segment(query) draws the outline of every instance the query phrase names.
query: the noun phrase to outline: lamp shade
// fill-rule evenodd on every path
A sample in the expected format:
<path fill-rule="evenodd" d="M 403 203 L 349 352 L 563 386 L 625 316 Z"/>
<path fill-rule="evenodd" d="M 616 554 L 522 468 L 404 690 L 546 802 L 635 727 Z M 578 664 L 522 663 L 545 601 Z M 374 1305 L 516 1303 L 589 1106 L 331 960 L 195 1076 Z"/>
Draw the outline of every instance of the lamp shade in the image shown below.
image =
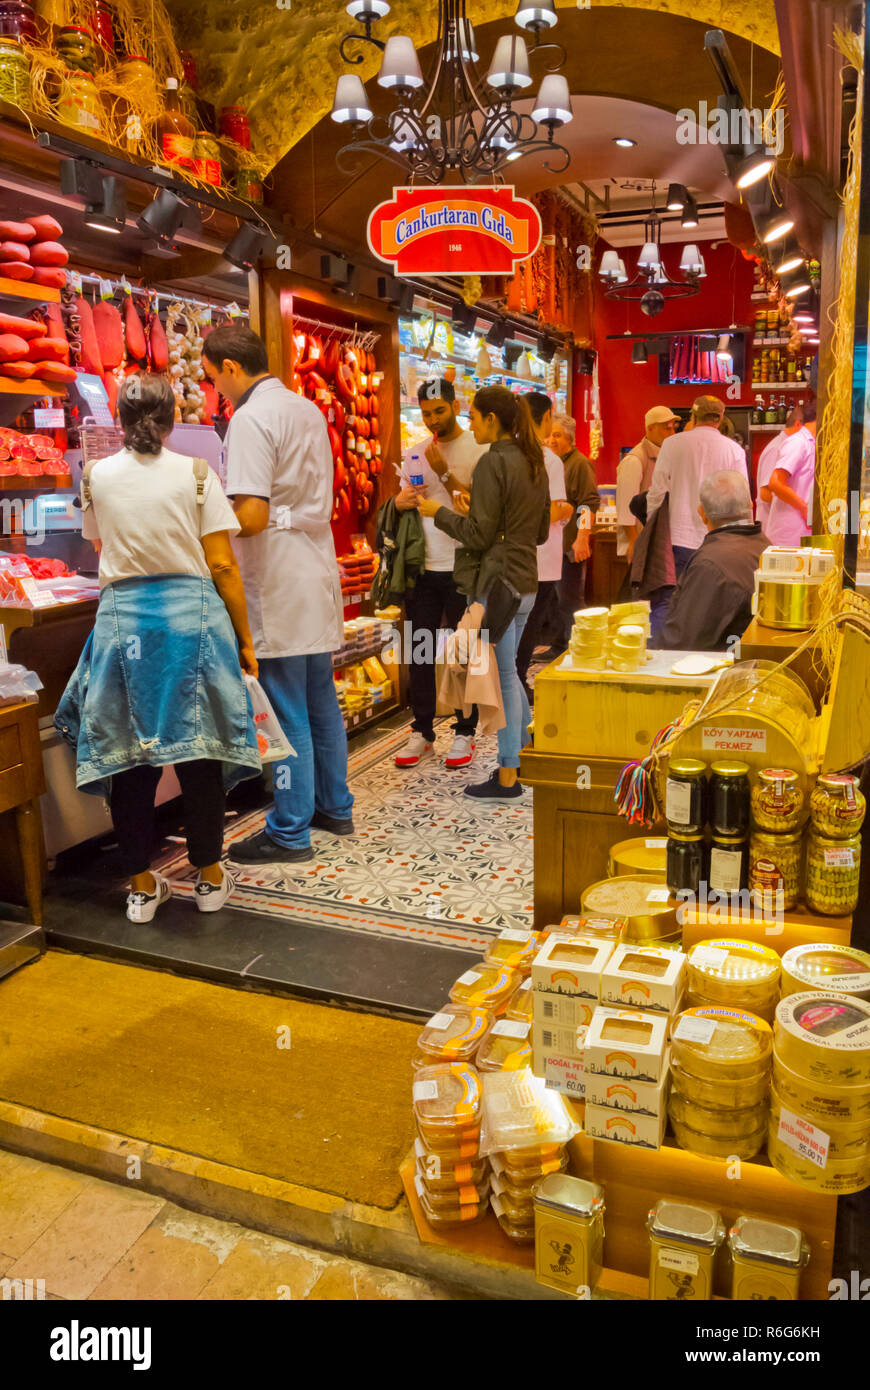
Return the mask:
<path fill-rule="evenodd" d="M 776 165 L 776 157 L 775 152 L 760 146 L 749 145 L 744 148 L 744 152 L 735 165 L 734 174 L 737 188 L 742 189 L 752 186 L 772 172 Z"/>
<path fill-rule="evenodd" d="M 770 244 L 780 239 L 794 228 L 794 219 L 788 214 L 784 208 L 777 208 L 774 212 L 756 222 L 756 228 L 764 244 Z"/>
<path fill-rule="evenodd" d="M 707 275 L 705 261 L 703 255 L 699 255 L 700 264 L 700 268 L 698 272 L 698 278 L 706 278 Z"/>
<path fill-rule="evenodd" d="M 473 26 L 469 20 L 458 19 L 456 35 L 459 43 L 454 42 L 452 35 L 448 41 L 445 56 L 449 59 L 453 59 L 460 55 L 466 61 L 476 61 L 479 56 L 476 46 Z"/>
<path fill-rule="evenodd" d="M 386 0 L 350 0 L 345 9 L 353 18 L 364 22 L 367 18 L 374 19 L 384 17 L 389 13 L 390 7 Z"/>
<path fill-rule="evenodd" d="M 555 26 L 557 22 L 557 17 L 554 0 L 521 0 L 514 18 L 519 27 L 532 31 Z"/>
<path fill-rule="evenodd" d="M 811 283 L 808 276 L 803 274 L 799 274 L 795 283 L 785 289 L 786 298 L 796 298 L 805 293 L 811 289 Z"/>
<path fill-rule="evenodd" d="M 387 88 L 398 87 L 416 88 L 423 85 L 423 78 L 415 48 L 410 37 L 399 35 L 388 38 L 377 80 L 380 85 Z"/>
<path fill-rule="evenodd" d="M 530 86 L 532 81 L 529 70 L 528 55 L 524 40 L 516 36 L 504 36 L 498 39 L 492 62 L 486 78 L 489 85 L 499 90 L 516 87 L 520 88 Z"/>
<path fill-rule="evenodd" d="M 620 261 L 617 251 L 613 250 L 608 250 L 603 253 L 599 269 L 599 273 L 603 278 L 614 279 L 618 278 Z"/>
<path fill-rule="evenodd" d="M 372 115 L 364 85 L 356 74 L 342 74 L 337 81 L 334 102 L 330 118 L 339 123 L 351 122 L 356 123 L 364 123 L 369 121 Z"/>
<path fill-rule="evenodd" d="M 719 336 L 716 353 L 718 360 L 731 360 L 732 354 L 730 349 L 731 335 L 727 333 L 724 333 Z"/>
<path fill-rule="evenodd" d="M 616 279 L 616 284 L 621 284 L 628 283 L 628 279 L 629 279 L 624 262 L 621 258 L 618 261 L 618 273 Z"/>
<path fill-rule="evenodd" d="M 567 79 L 561 74 L 549 74 L 543 79 L 531 117 L 537 122 L 561 126 L 571 121 L 573 116 Z"/>
<path fill-rule="evenodd" d="M 685 246 L 682 255 L 680 263 L 680 268 L 684 273 L 693 274 L 699 273 L 702 267 L 702 263 L 700 253 L 697 245 L 689 243 Z"/>
<path fill-rule="evenodd" d="M 644 244 L 638 263 L 639 267 L 645 269 L 652 269 L 660 264 L 660 255 L 658 245 L 654 242 L 648 242 Z"/>

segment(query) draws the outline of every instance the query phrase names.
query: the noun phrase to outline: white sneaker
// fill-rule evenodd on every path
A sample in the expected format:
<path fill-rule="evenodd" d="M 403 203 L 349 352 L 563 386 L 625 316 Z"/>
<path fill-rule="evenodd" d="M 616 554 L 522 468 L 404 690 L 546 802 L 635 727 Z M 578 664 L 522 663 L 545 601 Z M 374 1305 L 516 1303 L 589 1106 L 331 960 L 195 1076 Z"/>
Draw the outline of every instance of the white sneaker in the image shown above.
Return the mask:
<path fill-rule="evenodd" d="M 466 766 L 472 762 L 475 749 L 475 744 L 471 736 L 466 736 L 455 734 L 453 740 L 451 748 L 445 759 L 445 765 L 449 768 L 456 768 Z"/>
<path fill-rule="evenodd" d="M 433 750 L 433 744 L 425 739 L 421 733 L 413 732 L 404 746 L 395 759 L 395 766 L 400 767 L 409 767 L 416 766 L 423 758 L 432 754 Z"/>
<path fill-rule="evenodd" d="M 126 917 L 132 922 L 137 923 L 147 923 L 153 919 L 159 907 L 171 897 L 171 884 L 164 876 L 152 870 L 156 883 L 155 893 L 151 894 L 131 890 L 127 897 Z"/>
<path fill-rule="evenodd" d="M 216 885 L 204 880 L 198 874 L 195 886 L 195 899 L 197 908 L 201 912 L 214 912 L 219 910 L 224 906 L 235 887 L 235 880 L 223 865 L 223 877 L 221 885 Z"/>

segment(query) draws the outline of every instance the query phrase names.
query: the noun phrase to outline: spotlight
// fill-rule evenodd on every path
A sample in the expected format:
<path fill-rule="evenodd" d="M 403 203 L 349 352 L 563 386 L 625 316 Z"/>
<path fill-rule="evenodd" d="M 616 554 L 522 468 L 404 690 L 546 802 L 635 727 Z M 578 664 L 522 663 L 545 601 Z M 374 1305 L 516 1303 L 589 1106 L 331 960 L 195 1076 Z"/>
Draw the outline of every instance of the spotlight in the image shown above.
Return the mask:
<path fill-rule="evenodd" d="M 161 189 L 157 193 L 151 203 L 142 213 L 136 221 L 139 229 L 164 244 L 170 244 L 184 219 L 186 207 L 182 199 L 168 189 Z"/>
<path fill-rule="evenodd" d="M 497 349 L 503 347 L 508 335 L 507 325 L 501 321 L 496 321 L 492 326 L 486 336 L 486 340 L 489 345 Z"/>
<path fill-rule="evenodd" d="M 792 230 L 794 226 L 794 220 L 784 207 L 779 207 L 769 214 L 758 218 L 755 224 L 756 230 L 764 244 L 768 245 L 780 239 Z"/>
<path fill-rule="evenodd" d="M 741 153 L 735 154 L 726 161 L 729 171 L 738 189 L 745 189 L 759 182 L 776 168 L 776 156 L 774 152 L 762 146 L 754 145 L 745 145 Z"/>
<path fill-rule="evenodd" d="M 267 244 L 267 238 L 262 231 L 247 223 L 242 223 L 223 253 L 225 259 L 244 272 L 253 270 L 258 260 L 265 252 Z"/>
<path fill-rule="evenodd" d="M 690 194 L 688 197 L 681 220 L 681 224 L 684 229 L 696 228 L 699 223 L 697 203 Z"/>
<path fill-rule="evenodd" d="M 477 316 L 475 309 L 462 303 L 458 303 L 452 308 L 451 319 L 453 324 L 465 335 L 472 333 L 475 327 Z"/>
<path fill-rule="evenodd" d="M 683 212 L 689 200 L 690 195 L 684 185 L 677 183 L 670 183 L 668 191 L 666 204 L 668 211 Z"/>
<path fill-rule="evenodd" d="M 641 341 L 637 341 L 633 343 L 632 354 L 632 364 L 641 365 L 647 364 L 649 356 L 648 349 L 646 343 Z"/>
<path fill-rule="evenodd" d="M 774 263 L 773 268 L 776 275 L 782 276 L 805 265 L 805 259 L 795 239 L 790 236 L 786 244 L 778 255 L 778 263 Z"/>
<path fill-rule="evenodd" d="M 614 141 L 619 147 L 626 148 L 635 147 L 638 143 L 634 140 L 627 137 L 614 137 Z"/>
<path fill-rule="evenodd" d="M 719 336 L 716 352 L 717 359 L 721 361 L 731 361 L 733 355 L 730 349 L 731 335 L 728 333 L 724 333 Z"/>
<path fill-rule="evenodd" d="M 415 295 L 413 287 L 400 279 L 389 274 L 388 276 L 378 276 L 377 291 L 379 299 L 386 301 L 402 313 L 406 314 L 412 312 Z"/>
<path fill-rule="evenodd" d="M 321 258 L 321 279 L 329 284 L 339 292 L 352 293 L 354 279 L 356 270 L 355 266 L 342 257 L 323 254 Z"/>
<path fill-rule="evenodd" d="M 537 356 L 545 363 L 549 363 L 553 361 L 558 346 L 556 342 L 544 335 L 538 339 L 537 352 Z"/>
<path fill-rule="evenodd" d="M 101 179 L 102 189 L 100 201 L 86 205 L 84 222 L 90 228 L 117 235 L 125 230 L 127 208 L 126 191 L 124 186 L 115 176 L 105 176 Z"/>
<path fill-rule="evenodd" d="M 811 281 L 806 268 L 802 263 L 801 267 L 781 277 L 782 288 L 787 298 L 794 299 L 802 297 L 812 289 Z"/>

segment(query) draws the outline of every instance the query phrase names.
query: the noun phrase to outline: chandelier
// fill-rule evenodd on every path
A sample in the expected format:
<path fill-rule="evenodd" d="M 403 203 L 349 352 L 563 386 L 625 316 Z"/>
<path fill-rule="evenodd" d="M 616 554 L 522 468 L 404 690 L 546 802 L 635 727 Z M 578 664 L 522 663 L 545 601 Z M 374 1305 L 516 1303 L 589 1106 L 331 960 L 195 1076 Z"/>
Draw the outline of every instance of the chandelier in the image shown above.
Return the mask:
<path fill-rule="evenodd" d="M 557 71 L 567 57 L 560 44 L 540 42 L 541 34 L 558 22 L 554 0 L 520 0 L 515 19 L 518 26 L 534 36 L 530 53 L 522 36 L 509 35 L 499 38 L 485 78 L 476 70 L 478 56 L 473 26 L 466 16 L 466 0 L 438 0 L 438 30 L 434 55 L 424 77 L 411 37 L 394 35 L 384 43 L 372 35 L 372 24 L 390 11 L 386 0 L 350 0 L 346 10 L 364 26 L 364 32 L 344 35 L 339 51 L 346 63 L 361 64 L 362 56 L 349 56 L 347 45 L 356 41 L 371 43 L 384 52 L 377 84 L 395 95 L 396 107 L 387 117 L 374 117 L 360 76 L 348 72 L 338 77 L 331 119 L 350 126 L 351 138 L 336 155 L 341 172 L 353 172 L 347 157 L 369 151 L 394 162 L 405 172 L 408 182 L 439 183 L 458 180 L 467 183 L 500 180 L 504 165 L 539 149 L 558 155 L 558 161 L 544 166 L 553 172 L 563 172 L 571 161 L 568 151 L 554 140 L 554 132 L 573 118 L 567 79 Z M 515 111 L 513 102 L 532 85 L 530 57 L 556 49 L 557 61 L 545 71 L 531 114 Z"/>
<path fill-rule="evenodd" d="M 661 254 L 661 230 L 662 218 L 655 205 L 656 186 L 653 182 L 652 193 L 652 207 L 645 221 L 644 245 L 638 260 L 636 274 L 630 280 L 623 261 L 615 250 L 604 251 L 598 273 L 606 286 L 606 298 L 640 301 L 642 311 L 652 318 L 665 308 L 665 300 L 692 296 L 700 292 L 700 280 L 706 277 L 705 263 L 697 245 L 688 243 L 684 248 L 680 263 L 681 280 L 673 280 L 665 269 Z"/>

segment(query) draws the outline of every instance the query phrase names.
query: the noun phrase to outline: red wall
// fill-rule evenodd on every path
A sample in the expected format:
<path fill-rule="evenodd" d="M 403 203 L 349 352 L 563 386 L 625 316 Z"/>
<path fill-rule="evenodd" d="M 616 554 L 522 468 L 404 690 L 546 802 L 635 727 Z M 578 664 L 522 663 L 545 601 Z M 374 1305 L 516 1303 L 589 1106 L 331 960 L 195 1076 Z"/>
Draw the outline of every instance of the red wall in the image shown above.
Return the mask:
<path fill-rule="evenodd" d="M 725 399 L 725 387 L 658 386 L 658 359 L 652 356 L 646 365 L 632 364 L 632 340 L 608 341 L 607 334 L 640 333 L 726 329 L 730 323 L 753 327 L 755 305 L 750 298 L 753 282 L 753 265 L 727 241 L 715 247 L 709 242 L 699 242 L 707 272 L 698 295 L 670 301 L 655 319 L 645 316 L 636 302 L 608 300 L 598 280 L 594 316 L 594 347 L 597 352 L 601 416 L 603 424 L 603 444 L 595 465 L 599 484 L 614 483 L 622 446 L 631 447 L 644 435 L 644 415 L 653 405 L 688 406 L 706 390 Z M 574 377 L 573 413 L 578 422 L 578 447 L 588 453 L 589 423 L 584 419 L 592 380 L 579 374 Z M 681 279 L 678 266 L 684 243 L 674 243 L 661 248 L 666 271 L 676 280 Z M 635 272 L 640 246 L 620 248 L 630 278 Z M 729 404 L 753 404 L 752 391 L 744 385 L 740 399 Z M 593 262 L 597 268 L 605 243 L 600 242 Z M 747 352 L 747 375 L 751 364 L 751 353 Z"/>

